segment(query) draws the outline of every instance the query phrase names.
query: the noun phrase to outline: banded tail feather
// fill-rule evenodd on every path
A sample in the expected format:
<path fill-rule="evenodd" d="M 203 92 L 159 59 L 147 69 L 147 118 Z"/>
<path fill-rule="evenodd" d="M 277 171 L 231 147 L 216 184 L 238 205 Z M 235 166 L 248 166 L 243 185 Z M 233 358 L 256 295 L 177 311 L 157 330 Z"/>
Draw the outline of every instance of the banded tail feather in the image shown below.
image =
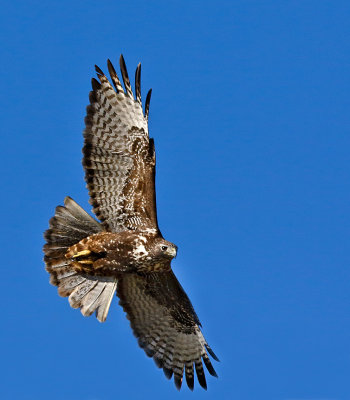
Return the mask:
<path fill-rule="evenodd" d="M 97 319 L 102 323 L 106 320 L 111 302 L 115 293 L 117 286 L 117 280 L 112 277 L 92 276 L 82 272 L 78 272 L 73 268 L 71 260 L 65 257 L 68 248 L 90 235 L 103 231 L 102 225 L 93 218 L 72 199 L 67 196 L 64 201 L 64 206 L 60 206 L 56 207 L 55 215 L 51 219 L 49 223 L 49 229 L 45 232 L 44 236 L 46 243 L 43 248 L 45 255 L 46 270 L 50 273 L 50 283 L 58 287 L 58 292 L 60 296 L 67 297 L 72 308 L 80 308 L 83 316 L 89 316 L 96 312 Z"/>

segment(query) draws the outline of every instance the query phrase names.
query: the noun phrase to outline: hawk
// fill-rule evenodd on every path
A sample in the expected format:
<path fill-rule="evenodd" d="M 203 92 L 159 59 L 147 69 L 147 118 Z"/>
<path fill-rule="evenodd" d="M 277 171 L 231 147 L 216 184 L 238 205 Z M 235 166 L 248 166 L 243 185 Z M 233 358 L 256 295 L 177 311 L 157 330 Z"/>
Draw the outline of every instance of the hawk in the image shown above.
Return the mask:
<path fill-rule="evenodd" d="M 155 186 L 155 151 L 154 142 L 148 135 L 148 120 L 151 90 L 147 94 L 143 113 L 141 98 L 141 63 L 137 66 L 135 77 L 135 98 L 132 90 L 124 59 L 121 54 L 120 65 L 124 88 L 111 62 L 107 61 L 108 69 L 114 88 L 100 68 L 95 67 L 98 79 L 93 78 L 85 122 L 83 157 L 83 165 L 93 211 L 100 223 L 82 209 L 72 198 L 66 197 L 63 206 L 58 206 L 44 235 L 46 242 L 44 248 L 46 268 L 50 275 L 50 282 L 57 287 L 59 295 L 67 297 L 72 308 L 79 308 L 84 316 L 95 314 L 100 323 L 105 321 L 115 292 L 118 297 L 140 346 L 164 372 L 169 379 L 173 376 L 176 387 L 180 390 L 184 374 L 189 388 L 193 390 L 195 369 L 199 383 L 203 388 L 207 388 L 202 361 L 211 375 L 217 376 L 208 355 L 219 361 L 203 336 L 200 322 L 188 297 L 171 269 L 171 260 L 176 256 L 177 246 L 164 239 L 159 229 L 157 220 Z"/>

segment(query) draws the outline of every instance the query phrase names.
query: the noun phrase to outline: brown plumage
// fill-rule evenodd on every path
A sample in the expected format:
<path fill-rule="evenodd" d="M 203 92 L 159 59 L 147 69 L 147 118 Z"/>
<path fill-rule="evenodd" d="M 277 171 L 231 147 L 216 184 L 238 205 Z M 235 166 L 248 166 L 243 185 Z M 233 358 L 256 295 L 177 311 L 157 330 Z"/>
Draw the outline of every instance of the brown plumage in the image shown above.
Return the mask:
<path fill-rule="evenodd" d="M 141 99 L 141 64 L 137 67 L 135 75 L 135 100 L 124 60 L 121 55 L 120 65 L 125 91 L 111 62 L 107 63 L 114 89 L 100 68 L 95 66 L 99 81 L 93 79 L 85 121 L 86 127 L 84 132 L 83 165 L 93 211 L 100 221 L 95 220 L 70 198 L 66 197 L 64 206 L 58 206 L 45 235 L 46 242 L 44 246 L 46 269 L 51 275 L 50 282 L 58 287 L 58 294 L 68 297 L 70 305 L 74 308 L 80 308 L 83 315 L 88 316 L 94 313 L 101 323 L 106 320 L 111 302 L 116 293 L 140 345 L 164 372 L 169 379 L 174 375 L 175 386 L 180 389 L 184 374 L 189 388 L 193 390 L 195 369 L 200 385 L 206 389 L 206 382 L 202 360 L 211 375 L 217 376 L 207 354 L 218 360 L 201 333 L 201 325 L 189 299 L 171 269 L 171 259 L 176 255 L 177 247 L 163 238 L 158 226 L 156 208 L 155 185 L 155 151 L 153 139 L 148 138 L 148 118 L 151 90 L 147 95 L 143 114 Z"/>

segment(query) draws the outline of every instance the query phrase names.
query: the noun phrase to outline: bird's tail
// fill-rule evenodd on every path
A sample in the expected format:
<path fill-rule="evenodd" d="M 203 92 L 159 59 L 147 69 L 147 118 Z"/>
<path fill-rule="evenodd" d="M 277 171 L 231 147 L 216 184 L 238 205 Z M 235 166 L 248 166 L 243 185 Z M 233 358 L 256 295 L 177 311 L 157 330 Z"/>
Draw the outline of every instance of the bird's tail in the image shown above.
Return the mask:
<path fill-rule="evenodd" d="M 44 234 L 46 242 L 43 248 L 45 255 L 46 270 L 51 274 L 50 283 L 58 287 L 58 291 L 59 295 L 65 297 L 69 296 L 69 303 L 74 308 L 81 308 L 81 311 L 84 316 L 91 316 L 96 310 L 96 316 L 100 322 L 105 322 L 111 302 L 117 286 L 117 279 L 110 277 L 91 276 L 83 272 L 78 272 L 73 268 L 71 260 L 65 257 L 68 248 L 88 236 L 103 231 L 103 226 L 87 213 L 70 197 L 65 197 L 64 206 L 59 206 L 56 208 L 55 215 L 49 222 L 50 227 Z"/>

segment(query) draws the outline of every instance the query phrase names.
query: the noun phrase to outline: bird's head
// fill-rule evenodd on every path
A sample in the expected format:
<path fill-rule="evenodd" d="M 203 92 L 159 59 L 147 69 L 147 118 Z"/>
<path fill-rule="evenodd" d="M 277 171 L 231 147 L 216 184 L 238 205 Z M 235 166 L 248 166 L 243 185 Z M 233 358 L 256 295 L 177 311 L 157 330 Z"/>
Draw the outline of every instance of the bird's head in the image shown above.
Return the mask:
<path fill-rule="evenodd" d="M 177 256 L 177 251 L 178 247 L 174 244 L 161 238 L 157 240 L 156 239 L 154 246 L 154 254 L 156 257 L 172 259 Z"/>
<path fill-rule="evenodd" d="M 163 264 L 164 262 L 168 265 L 170 265 L 170 260 L 176 257 L 177 251 L 177 246 L 161 237 L 157 237 L 151 236 L 141 235 L 134 241 L 134 245 L 133 254 L 136 264 Z"/>

